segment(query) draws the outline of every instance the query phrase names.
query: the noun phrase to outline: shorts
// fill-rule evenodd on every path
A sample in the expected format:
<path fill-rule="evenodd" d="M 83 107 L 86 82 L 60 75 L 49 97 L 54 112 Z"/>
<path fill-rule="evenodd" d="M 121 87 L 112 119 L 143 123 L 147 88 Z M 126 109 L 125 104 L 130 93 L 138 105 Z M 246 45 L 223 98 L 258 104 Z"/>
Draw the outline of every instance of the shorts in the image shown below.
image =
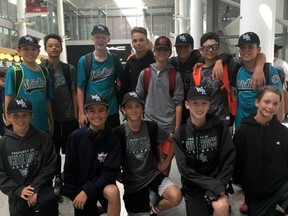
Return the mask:
<path fill-rule="evenodd" d="M 133 193 L 128 194 L 124 192 L 124 196 L 123 197 L 125 205 L 127 212 L 136 213 L 140 213 L 149 212 L 150 210 L 150 206 L 151 200 L 153 203 L 153 205 L 156 205 L 162 198 L 164 192 L 169 186 L 174 185 L 175 185 L 168 177 L 161 173 L 160 174 L 156 176 L 154 180 L 148 185 L 140 190 Z M 150 196 L 152 200 L 153 198 L 153 202 L 151 199 L 150 201 Z"/>

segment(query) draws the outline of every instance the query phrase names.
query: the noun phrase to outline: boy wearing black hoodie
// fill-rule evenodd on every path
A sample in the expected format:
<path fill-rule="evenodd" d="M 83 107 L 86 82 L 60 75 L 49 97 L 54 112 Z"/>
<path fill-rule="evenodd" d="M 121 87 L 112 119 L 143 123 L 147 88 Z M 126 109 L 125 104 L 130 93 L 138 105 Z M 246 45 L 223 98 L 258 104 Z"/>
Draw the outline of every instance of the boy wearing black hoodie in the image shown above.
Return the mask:
<path fill-rule="evenodd" d="M 8 195 L 10 215 L 36 216 L 58 216 L 58 204 L 53 192 L 52 181 L 56 168 L 56 154 L 50 136 L 45 132 L 43 132 L 34 127 L 30 122 L 33 116 L 32 105 L 28 99 L 20 98 L 10 100 L 7 109 L 7 117 L 12 124 L 5 128 L 5 135 L 0 140 L 0 188 L 3 193 Z"/>
<path fill-rule="evenodd" d="M 193 215 L 210 216 L 210 210 L 214 211 L 213 215 L 229 216 L 229 200 L 226 191 L 226 187 L 229 182 L 233 172 L 235 155 L 235 149 L 227 126 L 213 114 L 207 114 L 211 104 L 209 95 L 206 88 L 202 87 L 191 87 L 187 95 L 187 99 L 185 103 L 186 108 L 189 109 L 190 115 L 186 124 L 183 125 L 175 132 L 173 145 L 178 169 L 181 175 L 182 188 L 182 192 L 185 199 L 187 215 Z"/>

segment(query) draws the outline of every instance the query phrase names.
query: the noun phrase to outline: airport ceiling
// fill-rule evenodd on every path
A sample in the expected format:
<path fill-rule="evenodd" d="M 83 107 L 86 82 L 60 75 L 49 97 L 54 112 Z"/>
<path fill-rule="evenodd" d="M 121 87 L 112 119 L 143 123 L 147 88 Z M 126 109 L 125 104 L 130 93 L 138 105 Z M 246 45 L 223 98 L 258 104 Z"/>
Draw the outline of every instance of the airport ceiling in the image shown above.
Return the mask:
<path fill-rule="evenodd" d="M 174 4 L 174 0 L 63 0 L 64 6 L 64 10 L 68 11 L 71 10 L 76 11 L 81 16 L 85 16 L 98 15 L 99 11 L 101 11 L 105 14 L 109 10 L 109 16 L 118 16 L 122 14 L 121 10 L 132 10 L 136 8 L 145 10 L 149 13 L 160 13 L 173 12 Z"/>

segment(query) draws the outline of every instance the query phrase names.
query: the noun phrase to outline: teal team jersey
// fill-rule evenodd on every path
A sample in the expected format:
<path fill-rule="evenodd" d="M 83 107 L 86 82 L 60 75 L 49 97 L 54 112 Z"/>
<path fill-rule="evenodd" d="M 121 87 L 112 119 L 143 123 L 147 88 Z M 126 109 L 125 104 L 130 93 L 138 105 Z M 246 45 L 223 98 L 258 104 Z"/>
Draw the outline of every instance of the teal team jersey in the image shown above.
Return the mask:
<path fill-rule="evenodd" d="M 48 132 L 49 130 L 49 124 L 47 112 L 47 100 L 50 100 L 54 97 L 52 92 L 50 75 L 48 73 L 46 81 L 45 74 L 41 71 L 35 72 L 26 67 L 23 63 L 19 66 L 21 66 L 24 71 L 23 76 L 23 80 L 20 86 L 18 96 L 15 90 L 16 90 L 15 83 L 15 76 L 13 67 L 10 67 L 6 74 L 6 80 L 5 95 L 8 96 L 26 98 L 30 100 L 32 104 L 33 108 L 34 116 L 31 122 L 33 125 L 41 130 Z"/>

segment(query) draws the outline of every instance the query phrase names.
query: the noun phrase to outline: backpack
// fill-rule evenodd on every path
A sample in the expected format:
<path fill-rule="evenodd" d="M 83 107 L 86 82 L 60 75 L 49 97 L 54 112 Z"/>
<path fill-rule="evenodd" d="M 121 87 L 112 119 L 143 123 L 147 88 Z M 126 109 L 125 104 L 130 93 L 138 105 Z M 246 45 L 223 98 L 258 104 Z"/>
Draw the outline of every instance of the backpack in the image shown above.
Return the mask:
<path fill-rule="evenodd" d="M 266 82 L 266 85 L 271 85 L 270 78 L 270 73 L 272 64 L 268 62 L 266 62 L 263 69 Z M 283 69 L 284 68 L 278 67 L 274 67 L 277 71 L 280 78 L 280 80 L 282 84 L 283 85 L 285 81 L 285 73 Z"/>
<path fill-rule="evenodd" d="M 157 123 L 150 121 L 148 121 L 144 120 L 147 126 L 148 132 L 149 137 L 152 151 L 156 154 L 157 152 L 157 148 L 156 148 L 158 145 L 159 144 L 157 140 L 158 131 L 158 127 Z M 121 142 L 122 148 L 122 153 L 125 153 L 126 149 L 126 134 L 124 125 L 123 124 L 119 126 L 118 127 L 113 129 L 117 134 L 118 135 Z"/>
<path fill-rule="evenodd" d="M 227 65 L 225 64 L 223 67 L 223 75 L 221 78 L 222 85 L 220 87 L 221 90 L 225 89 L 227 93 L 227 98 L 229 109 L 230 114 L 233 116 L 237 115 L 236 114 L 237 102 L 236 97 L 234 93 L 231 89 L 229 78 Z M 194 80 L 195 87 L 196 86 L 200 86 L 201 81 L 201 77 L 202 73 L 201 74 L 202 68 L 202 66 L 200 66 L 195 69 L 192 74 L 192 80 Z"/>
<path fill-rule="evenodd" d="M 168 74 L 169 84 L 169 88 L 170 96 L 173 98 L 176 85 L 176 76 L 177 72 L 175 68 L 171 68 L 170 70 L 169 68 Z M 143 79 L 144 85 L 144 89 L 145 97 L 146 97 L 148 93 L 149 85 L 150 80 L 152 71 L 151 67 L 150 66 L 144 69 L 144 75 Z"/>
<path fill-rule="evenodd" d="M 19 66 L 13 66 L 14 71 L 15 83 L 15 97 L 18 97 L 20 90 L 20 88 L 23 82 L 23 69 L 20 64 Z M 42 67 L 38 65 L 37 65 L 40 70 L 44 76 L 46 80 L 46 83 L 48 79 L 47 75 L 48 77 L 49 72 L 47 68 L 46 67 Z"/>

